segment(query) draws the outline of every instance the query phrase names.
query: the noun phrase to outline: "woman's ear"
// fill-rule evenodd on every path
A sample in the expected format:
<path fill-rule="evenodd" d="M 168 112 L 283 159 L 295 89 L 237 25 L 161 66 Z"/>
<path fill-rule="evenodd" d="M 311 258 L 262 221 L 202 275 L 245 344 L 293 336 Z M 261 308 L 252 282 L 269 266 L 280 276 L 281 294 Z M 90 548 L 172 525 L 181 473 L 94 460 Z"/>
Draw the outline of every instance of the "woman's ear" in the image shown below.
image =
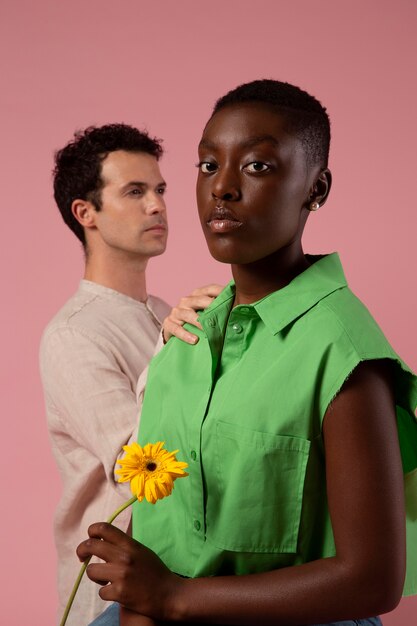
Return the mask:
<path fill-rule="evenodd" d="M 331 188 L 332 182 L 332 175 L 329 169 L 325 168 L 326 169 L 321 170 L 311 190 L 309 198 L 310 210 L 316 210 L 325 203 L 329 194 Z"/>

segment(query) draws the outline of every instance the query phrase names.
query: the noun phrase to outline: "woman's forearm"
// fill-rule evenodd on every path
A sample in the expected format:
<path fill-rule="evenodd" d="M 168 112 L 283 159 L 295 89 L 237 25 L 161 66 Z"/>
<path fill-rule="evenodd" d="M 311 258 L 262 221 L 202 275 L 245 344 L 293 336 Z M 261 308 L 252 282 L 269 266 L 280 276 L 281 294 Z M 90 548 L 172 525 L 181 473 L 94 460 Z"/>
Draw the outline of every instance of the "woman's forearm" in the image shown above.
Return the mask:
<path fill-rule="evenodd" d="M 176 591 L 167 618 L 175 622 L 197 623 L 288 626 L 323 623 L 348 619 L 373 616 L 393 609 L 399 601 L 398 585 L 392 585 L 392 573 L 388 572 L 390 565 L 386 563 L 382 571 L 378 564 L 358 571 L 341 562 L 336 557 L 271 572 L 245 576 L 226 576 L 183 580 Z"/>

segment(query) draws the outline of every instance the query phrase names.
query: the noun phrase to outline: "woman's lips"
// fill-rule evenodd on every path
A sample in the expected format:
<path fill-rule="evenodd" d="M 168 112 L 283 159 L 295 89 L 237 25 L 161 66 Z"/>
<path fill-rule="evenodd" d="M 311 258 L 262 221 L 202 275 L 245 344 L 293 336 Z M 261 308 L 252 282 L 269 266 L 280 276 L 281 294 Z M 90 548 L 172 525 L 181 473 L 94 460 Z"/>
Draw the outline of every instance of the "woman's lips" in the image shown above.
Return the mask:
<path fill-rule="evenodd" d="M 232 231 L 242 226 L 242 222 L 236 221 L 238 220 L 228 219 L 216 218 L 208 221 L 207 224 L 210 230 L 214 233 L 224 233 Z"/>
<path fill-rule="evenodd" d="M 214 233 L 226 233 L 235 230 L 241 226 L 242 226 L 242 222 L 235 216 L 234 212 L 227 207 L 221 204 L 217 204 L 211 213 L 207 222 L 209 229 Z"/>

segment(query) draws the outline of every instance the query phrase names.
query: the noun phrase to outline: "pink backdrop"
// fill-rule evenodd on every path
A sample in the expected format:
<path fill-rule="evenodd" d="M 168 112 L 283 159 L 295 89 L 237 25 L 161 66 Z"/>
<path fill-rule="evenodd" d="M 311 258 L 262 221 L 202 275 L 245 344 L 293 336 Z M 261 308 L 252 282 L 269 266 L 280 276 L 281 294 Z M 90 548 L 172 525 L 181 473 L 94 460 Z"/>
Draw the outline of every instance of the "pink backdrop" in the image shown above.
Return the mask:
<path fill-rule="evenodd" d="M 414 0 L 315 0 L 238 0 L 184 1 L 98 0 L 59 2 L 52 0 L 3 0 L 0 11 L 2 75 L 1 105 L 2 205 L 2 365 L 2 461 L 1 580 L 0 622 L 9 626 L 53 626 L 56 603 L 52 517 L 60 492 L 59 478 L 50 454 L 37 363 L 39 336 L 47 321 L 76 288 L 83 266 L 81 252 L 72 234 L 65 228 L 53 203 L 50 178 L 53 151 L 68 141 L 74 129 L 118 120 L 145 127 L 165 139 L 166 155 L 161 164 L 169 185 L 168 200 L 171 232 L 168 253 L 150 264 L 149 289 L 172 302 L 193 287 L 212 280 L 227 281 L 228 269 L 214 263 L 206 251 L 196 216 L 194 193 L 196 145 L 215 98 L 239 83 L 264 76 L 288 80 L 313 92 L 329 107 L 333 125 L 332 167 L 335 187 L 325 208 L 311 217 L 305 240 L 308 252 L 340 251 L 351 286 L 364 299 L 398 351 L 416 369 L 417 361 L 413 319 L 416 303 L 414 244 L 417 221 L 415 208 L 417 91 L 415 78 L 417 9 Z M 407 599 L 383 622 L 388 626 L 409 626 L 415 618 L 417 599 Z"/>

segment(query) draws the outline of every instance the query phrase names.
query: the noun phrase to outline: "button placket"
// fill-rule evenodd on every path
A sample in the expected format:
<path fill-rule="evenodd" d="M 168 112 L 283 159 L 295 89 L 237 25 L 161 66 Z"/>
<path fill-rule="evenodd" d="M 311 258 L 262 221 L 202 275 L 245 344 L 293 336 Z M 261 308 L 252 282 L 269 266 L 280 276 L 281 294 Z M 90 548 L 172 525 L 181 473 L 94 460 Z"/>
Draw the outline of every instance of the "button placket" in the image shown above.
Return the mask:
<path fill-rule="evenodd" d="M 201 542 L 204 541 L 204 534 L 202 531 L 204 520 L 204 500 L 202 470 L 200 460 L 199 448 L 196 444 L 200 437 L 201 423 L 196 423 L 192 431 L 192 435 L 190 453 L 191 464 L 189 470 L 191 482 L 192 504 L 189 511 L 190 515 L 190 523 L 193 532 L 190 543 L 190 552 L 197 558 L 201 551 L 202 547 Z"/>
<path fill-rule="evenodd" d="M 189 523 L 191 532 L 189 550 L 192 555 L 197 559 L 201 552 L 205 537 L 205 506 L 203 480 L 201 462 L 200 440 L 201 436 L 201 429 L 204 421 L 211 395 L 212 389 L 211 384 L 207 389 L 207 394 L 201 400 L 198 410 L 193 418 L 189 423 L 189 451 L 190 465 L 189 469 L 192 495 L 191 504 L 189 511 Z M 208 327 L 212 325 L 207 322 Z"/>
<path fill-rule="evenodd" d="M 251 307 L 243 307 L 238 306 L 235 310 L 232 310 L 229 317 L 225 340 L 224 341 L 222 358 L 231 358 L 236 361 L 240 359 L 245 349 L 247 333 L 247 331 L 251 323 Z"/>

